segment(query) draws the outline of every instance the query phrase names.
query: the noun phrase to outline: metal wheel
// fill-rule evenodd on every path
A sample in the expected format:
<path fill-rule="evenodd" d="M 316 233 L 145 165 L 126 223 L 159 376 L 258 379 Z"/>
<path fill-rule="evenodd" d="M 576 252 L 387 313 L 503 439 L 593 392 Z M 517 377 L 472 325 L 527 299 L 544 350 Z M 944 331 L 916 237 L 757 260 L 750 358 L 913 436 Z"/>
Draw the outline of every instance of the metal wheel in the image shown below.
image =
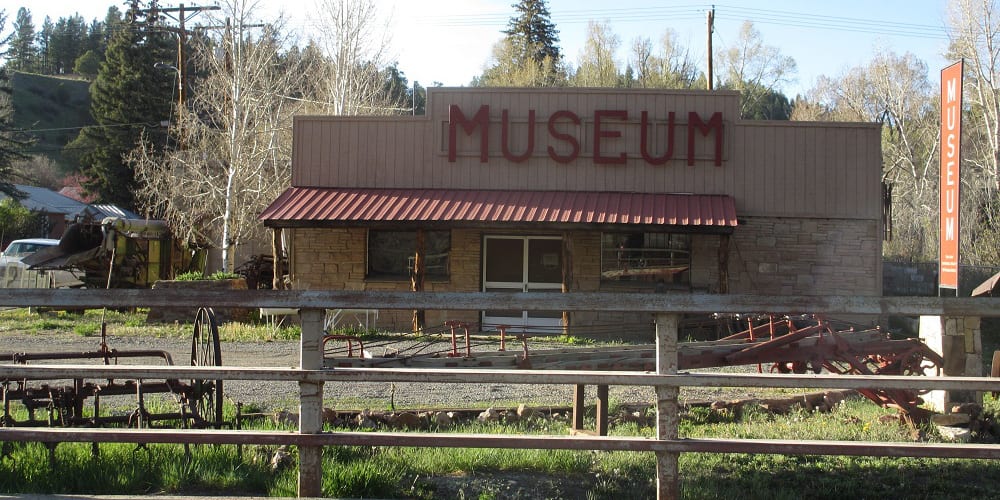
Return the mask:
<path fill-rule="evenodd" d="M 222 423 L 223 389 L 223 380 L 202 380 L 196 379 L 191 381 L 191 389 L 188 400 L 189 409 L 195 414 L 195 426 L 202 427 L 220 428 Z M 196 316 L 192 343 L 191 360 L 191 366 L 222 366 L 218 328 L 214 312 L 211 308 L 200 308 Z"/>

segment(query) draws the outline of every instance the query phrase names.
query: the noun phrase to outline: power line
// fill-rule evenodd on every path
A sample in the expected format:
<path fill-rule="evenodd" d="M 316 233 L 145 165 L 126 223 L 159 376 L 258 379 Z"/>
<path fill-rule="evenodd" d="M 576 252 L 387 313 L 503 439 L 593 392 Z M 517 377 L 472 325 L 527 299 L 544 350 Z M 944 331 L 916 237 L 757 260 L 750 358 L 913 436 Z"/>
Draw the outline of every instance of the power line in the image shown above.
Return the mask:
<path fill-rule="evenodd" d="M 841 16 L 821 15 L 817 13 L 741 7 L 737 5 L 715 4 L 717 20 L 741 22 L 745 20 L 757 23 L 811 29 L 936 39 L 948 39 L 947 31 L 943 26 Z M 689 4 L 680 6 L 657 7 L 585 9 L 570 9 L 551 12 L 551 18 L 556 25 L 585 23 L 597 20 L 622 23 L 642 22 L 699 21 L 704 18 L 704 12 L 713 6 L 703 4 Z M 505 27 L 510 18 L 510 11 L 489 13 L 434 15 L 416 16 L 407 20 L 413 24 L 438 27 Z M 295 25 L 308 28 L 321 28 L 325 26 L 318 22 L 308 22 Z"/>
<path fill-rule="evenodd" d="M 73 130 L 80 130 L 88 128 L 104 128 L 127 127 L 139 126 L 156 127 L 160 127 L 160 123 L 144 122 L 134 122 L 132 123 L 126 123 L 102 125 L 97 124 L 91 125 L 85 125 L 74 127 L 51 128 L 45 129 L 17 129 L 13 132 L 24 133 L 40 133 Z"/>

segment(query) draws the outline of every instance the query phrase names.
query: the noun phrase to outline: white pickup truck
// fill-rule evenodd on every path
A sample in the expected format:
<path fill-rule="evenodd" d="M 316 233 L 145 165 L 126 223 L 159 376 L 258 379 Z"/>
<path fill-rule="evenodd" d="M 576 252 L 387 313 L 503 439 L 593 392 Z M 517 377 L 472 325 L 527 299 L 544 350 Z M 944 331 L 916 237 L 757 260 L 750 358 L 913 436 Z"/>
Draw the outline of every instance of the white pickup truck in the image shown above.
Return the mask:
<path fill-rule="evenodd" d="M 32 274 L 25 273 L 27 266 L 22 262 L 23 258 L 36 252 L 59 244 L 59 239 L 39 238 L 13 240 L 0 255 L 0 287 L 9 287 L 13 288 L 26 287 L 38 287 L 46 284 L 54 288 L 67 287 L 77 287 L 83 284 L 74 273 L 62 270 L 52 271 L 43 271 Z"/>

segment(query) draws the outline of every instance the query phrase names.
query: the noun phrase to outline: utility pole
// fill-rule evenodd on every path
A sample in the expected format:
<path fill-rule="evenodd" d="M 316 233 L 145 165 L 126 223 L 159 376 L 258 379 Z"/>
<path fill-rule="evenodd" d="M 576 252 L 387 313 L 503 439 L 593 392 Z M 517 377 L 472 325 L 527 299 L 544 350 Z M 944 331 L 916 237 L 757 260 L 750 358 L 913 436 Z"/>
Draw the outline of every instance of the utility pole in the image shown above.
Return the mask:
<path fill-rule="evenodd" d="M 182 2 L 179 7 L 161 8 L 156 7 L 141 11 L 145 13 L 149 13 L 154 15 L 163 14 L 179 24 L 175 26 L 161 26 L 165 30 L 176 34 L 178 38 L 178 44 L 176 68 L 178 75 L 178 116 L 183 111 L 186 98 L 187 87 L 186 82 L 186 48 L 189 31 L 185 26 L 187 21 L 204 11 L 220 10 L 219 6 L 210 6 L 206 7 L 194 6 L 187 7 Z"/>
<path fill-rule="evenodd" d="M 714 21 L 714 15 L 715 11 L 714 6 L 707 12 L 707 90 L 712 91 L 714 87 L 713 60 L 713 43 Z"/>

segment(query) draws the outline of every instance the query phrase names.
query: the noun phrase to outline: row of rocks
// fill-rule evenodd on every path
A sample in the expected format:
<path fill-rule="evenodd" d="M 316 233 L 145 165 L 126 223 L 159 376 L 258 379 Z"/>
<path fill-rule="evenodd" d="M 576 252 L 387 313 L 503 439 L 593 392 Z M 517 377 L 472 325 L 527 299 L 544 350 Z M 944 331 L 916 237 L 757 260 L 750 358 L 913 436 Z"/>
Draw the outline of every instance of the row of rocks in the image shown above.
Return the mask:
<path fill-rule="evenodd" d="M 954 442 L 966 443 L 976 439 L 983 441 L 994 441 L 1000 434 L 1000 424 L 984 413 L 981 405 L 974 403 L 965 403 L 957 405 L 953 405 L 947 413 L 933 415 L 930 420 L 943 440 Z"/>
<path fill-rule="evenodd" d="M 355 411 L 339 411 L 332 408 L 323 408 L 323 422 L 333 426 L 370 430 L 379 429 L 407 430 L 451 427 L 457 423 L 470 421 L 510 423 L 538 418 L 567 421 L 572 417 L 572 409 L 568 407 L 532 407 L 522 403 L 516 408 L 503 408 L 440 410 L 378 411 L 367 410 Z M 739 417 L 745 407 L 752 405 L 774 414 L 786 414 L 798 410 L 829 412 L 845 399 L 853 395 L 856 391 L 844 390 L 796 395 L 783 398 L 753 398 L 737 400 L 688 403 L 686 407 L 709 407 L 712 411 L 726 412 Z M 609 421 L 613 424 L 634 423 L 640 426 L 654 425 L 656 418 L 652 406 L 647 404 L 637 405 L 621 405 L 617 414 L 610 416 Z M 292 427 L 298 426 L 298 414 L 282 410 L 272 416 L 275 423 Z"/>
<path fill-rule="evenodd" d="M 539 408 L 521 404 L 516 408 L 498 409 L 490 407 L 484 410 L 474 409 L 439 410 L 387 411 L 362 410 L 358 411 L 338 411 L 332 408 L 323 408 L 323 422 L 336 427 L 348 427 L 366 430 L 383 429 L 411 430 L 433 428 L 448 428 L 458 423 L 475 420 L 481 422 L 504 422 L 508 423 L 536 418 L 544 418 L 558 420 L 568 420 L 572 410 L 566 407 L 547 407 Z M 272 415 L 272 420 L 280 426 L 298 427 L 299 414 L 282 410 Z"/>

